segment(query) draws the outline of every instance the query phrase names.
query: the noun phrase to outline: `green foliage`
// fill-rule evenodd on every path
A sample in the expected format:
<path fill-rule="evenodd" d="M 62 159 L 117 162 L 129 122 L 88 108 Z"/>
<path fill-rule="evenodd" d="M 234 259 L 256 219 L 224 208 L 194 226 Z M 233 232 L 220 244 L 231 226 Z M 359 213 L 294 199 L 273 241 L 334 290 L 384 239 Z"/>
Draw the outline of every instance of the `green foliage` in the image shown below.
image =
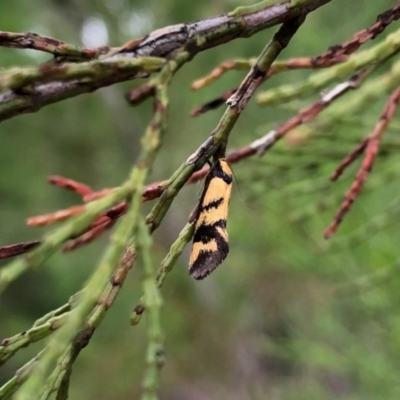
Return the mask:
<path fill-rule="evenodd" d="M 161 317 L 166 355 L 160 383 L 162 399 L 259 399 L 272 398 L 293 400 L 334 399 L 355 400 L 398 399 L 400 361 L 399 225 L 398 156 L 400 144 L 397 134 L 400 120 L 394 120 L 383 141 L 380 155 L 364 190 L 338 232 L 327 242 L 323 235 L 354 176 L 357 167 L 351 167 L 338 183 L 330 183 L 328 178 L 342 158 L 371 131 L 387 98 L 382 94 L 352 114 L 343 114 L 352 102 L 347 96 L 307 129 L 307 141 L 280 143 L 261 158 L 249 158 L 233 167 L 240 190 L 234 191 L 229 216 L 230 255 L 221 267 L 203 282 L 195 282 L 187 276 L 188 248 L 162 286 L 162 311 L 153 285 L 148 286 L 145 304 L 156 305 L 152 316 L 144 314 L 143 319 Z M 46 184 L 46 176 L 59 173 L 98 188 L 117 186 L 124 180 L 139 152 L 139 140 L 152 114 L 150 102 L 131 109 L 122 98 L 129 84 L 121 84 L 46 107 L 37 112 L 6 121 L 0 125 L 0 245 L 41 237 L 47 230 L 25 227 L 24 218 L 79 203 L 75 196 Z M 198 185 L 182 190 L 153 239 L 152 252 L 136 264 L 108 315 L 74 365 L 70 399 L 139 399 L 146 360 L 147 320 L 135 327 L 129 325 L 130 314 L 141 298 L 143 276 L 160 263 L 184 226 L 197 200 Z M 136 20 L 138 36 L 165 25 L 226 13 L 241 4 L 236 1 L 225 2 L 170 0 L 162 2 L 114 1 L 43 1 L 44 7 L 16 0 L 0 3 L 1 29 L 18 32 L 33 31 L 79 45 L 81 28 L 88 18 L 99 18 L 107 25 L 112 46 L 133 38 L 125 29 L 139 9 L 143 20 Z M 190 83 L 227 58 L 257 57 L 274 31 L 270 29 L 248 39 L 238 40 L 202 53 L 180 71 L 171 87 L 167 134 L 148 182 L 167 179 L 208 136 L 222 115 L 221 109 L 191 120 L 190 110 L 238 84 L 246 72 L 232 72 L 202 91 L 190 92 Z M 40 269 L 29 271 L 7 288 L 0 303 L 0 339 L 11 337 L 31 326 L 42 315 L 63 305 L 92 273 L 109 238 L 103 238 L 75 252 L 55 255 Z M 390 0 L 376 2 L 335 0 L 310 15 L 280 58 L 317 55 L 330 46 L 348 40 L 355 31 L 371 25 L 377 15 L 393 5 Z M 231 134 L 228 151 L 247 144 L 292 116 L 294 110 L 309 104 L 307 99 L 295 103 L 261 108 L 253 102 L 246 108 Z M 0 48 L 2 67 L 32 65 L 49 59 L 33 52 Z M 25 348 L 0 369 L 0 385 L 10 379 L 15 371 L 37 354 L 41 347 Z M 283 72 L 264 84 L 263 90 L 284 83 L 292 85 L 304 82 L 310 71 Z M 45 320 L 37 335 L 47 335 Z M 160 333 L 155 331 L 153 345 L 157 347 Z"/>

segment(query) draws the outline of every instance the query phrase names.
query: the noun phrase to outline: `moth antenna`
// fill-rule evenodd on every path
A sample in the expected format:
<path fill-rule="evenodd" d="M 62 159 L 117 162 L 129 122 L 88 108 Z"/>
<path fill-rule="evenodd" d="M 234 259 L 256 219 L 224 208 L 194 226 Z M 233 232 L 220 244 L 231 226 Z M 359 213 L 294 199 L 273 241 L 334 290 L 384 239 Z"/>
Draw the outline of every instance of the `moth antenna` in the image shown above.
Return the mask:
<path fill-rule="evenodd" d="M 238 190 L 239 196 L 243 205 L 248 209 L 253 210 L 253 211 L 258 209 L 256 207 L 252 207 L 246 204 L 246 203 L 242 195 L 238 180 L 235 173 L 232 168 L 232 173 L 236 186 Z"/>

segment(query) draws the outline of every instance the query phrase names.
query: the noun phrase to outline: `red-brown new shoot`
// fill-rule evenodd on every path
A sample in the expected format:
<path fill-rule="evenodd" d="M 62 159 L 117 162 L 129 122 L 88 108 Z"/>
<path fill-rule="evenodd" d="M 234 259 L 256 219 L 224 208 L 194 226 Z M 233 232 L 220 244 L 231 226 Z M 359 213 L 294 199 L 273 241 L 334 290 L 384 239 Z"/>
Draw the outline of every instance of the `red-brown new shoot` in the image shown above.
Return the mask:
<path fill-rule="evenodd" d="M 354 181 L 346 195 L 344 200 L 331 225 L 325 230 L 324 237 L 328 238 L 334 234 L 345 216 L 350 210 L 353 203 L 361 192 L 364 184 L 367 179 L 375 161 L 379 149 L 379 145 L 386 130 L 396 111 L 400 97 L 400 86 L 391 95 L 372 133 L 366 138 L 344 159 L 331 177 L 332 180 L 336 180 L 349 165 L 364 151 L 365 156 L 357 173 Z"/>

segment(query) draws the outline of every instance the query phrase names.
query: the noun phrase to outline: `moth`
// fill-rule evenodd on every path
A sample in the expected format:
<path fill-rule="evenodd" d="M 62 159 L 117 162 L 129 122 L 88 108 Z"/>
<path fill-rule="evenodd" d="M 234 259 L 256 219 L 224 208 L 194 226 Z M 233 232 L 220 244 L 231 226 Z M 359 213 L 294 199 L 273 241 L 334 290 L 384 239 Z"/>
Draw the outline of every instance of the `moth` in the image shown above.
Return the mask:
<path fill-rule="evenodd" d="M 219 266 L 226 257 L 229 251 L 228 234 L 226 229 L 227 223 L 228 209 L 232 185 L 232 171 L 225 159 L 221 158 L 216 161 L 206 176 L 203 189 L 195 215 L 195 229 L 192 248 L 189 263 L 189 274 L 196 279 L 203 279 Z"/>

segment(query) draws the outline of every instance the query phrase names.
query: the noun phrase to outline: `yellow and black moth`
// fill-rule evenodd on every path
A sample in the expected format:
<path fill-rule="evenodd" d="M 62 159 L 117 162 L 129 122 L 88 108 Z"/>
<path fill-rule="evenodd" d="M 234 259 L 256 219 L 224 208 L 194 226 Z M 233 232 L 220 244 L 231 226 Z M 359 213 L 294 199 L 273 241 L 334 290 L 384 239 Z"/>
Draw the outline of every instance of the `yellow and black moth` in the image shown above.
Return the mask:
<path fill-rule="evenodd" d="M 232 181 L 232 171 L 225 159 L 218 159 L 208 173 L 205 179 L 204 186 L 195 215 L 195 230 L 193 240 L 193 244 L 189 264 L 189 273 L 196 279 L 203 279 L 213 271 L 226 257 L 229 251 L 228 234 L 226 230 L 229 202 L 231 193 Z"/>

